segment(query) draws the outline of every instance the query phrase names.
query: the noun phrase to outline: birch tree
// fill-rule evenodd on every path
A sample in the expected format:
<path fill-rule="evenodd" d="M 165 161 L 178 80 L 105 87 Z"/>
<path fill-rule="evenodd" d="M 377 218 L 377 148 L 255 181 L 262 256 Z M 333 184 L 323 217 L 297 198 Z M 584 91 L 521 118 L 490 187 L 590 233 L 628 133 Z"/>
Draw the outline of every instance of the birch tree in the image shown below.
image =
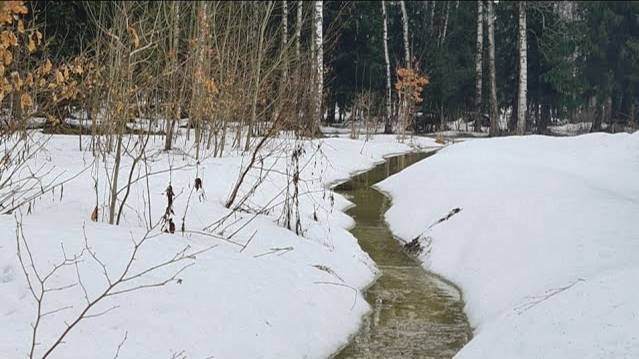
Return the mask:
<path fill-rule="evenodd" d="M 302 21 L 302 17 L 303 1 L 299 0 L 297 3 L 296 16 L 296 28 L 295 32 L 296 46 L 296 60 L 298 61 L 300 60 L 301 46 L 301 37 Z"/>
<path fill-rule="evenodd" d="M 174 133 L 174 129 L 181 113 L 180 104 L 179 87 L 174 85 L 179 82 L 179 63 L 178 59 L 180 31 L 180 2 L 176 1 L 173 2 L 171 7 L 173 19 L 170 49 L 170 71 L 172 71 L 172 82 L 174 86 L 171 87 L 171 95 L 173 98 L 172 113 L 164 120 L 166 121 L 165 150 L 171 150 Z"/>
<path fill-rule="evenodd" d="M 518 4 L 518 33 L 519 71 L 517 111 L 517 134 L 522 135 L 526 132 L 527 89 L 527 56 L 526 21 L 526 2 L 521 0 Z"/>
<path fill-rule="evenodd" d="M 288 4 L 286 0 L 282 1 L 282 28 L 281 47 L 281 51 L 285 51 L 288 45 Z M 283 77 L 285 80 L 288 76 L 288 63 L 284 61 L 283 66 L 284 66 L 283 71 Z"/>
<path fill-rule="evenodd" d="M 431 1 L 429 19 L 429 27 L 430 35 L 433 39 L 434 37 L 435 28 L 434 25 L 434 20 L 435 8 L 437 4 L 437 2 L 435 1 Z"/>
<path fill-rule="evenodd" d="M 487 12 L 485 18 L 488 34 L 488 50 L 489 72 L 490 102 L 490 125 L 489 136 L 497 136 L 499 128 L 498 121 L 498 111 L 496 89 L 496 79 L 495 56 L 495 46 L 494 29 L 495 17 L 493 0 L 488 0 L 486 4 Z"/>
<path fill-rule="evenodd" d="M 323 80 L 323 1 L 320 0 L 315 1 L 314 24 L 314 37 L 313 41 L 315 49 L 315 83 L 316 91 L 315 96 L 314 121 L 321 121 L 322 113 Z M 312 132 L 313 134 L 318 127 L 320 122 L 312 123 Z"/>
<path fill-rule="evenodd" d="M 482 67 L 483 39 L 483 0 L 477 0 L 477 28 L 476 51 L 475 72 L 476 70 L 475 97 L 475 123 L 474 130 L 477 132 L 481 131 L 481 114 L 482 92 L 482 78 L 483 74 Z"/>
<path fill-rule="evenodd" d="M 386 110 L 385 127 L 384 132 L 388 134 L 388 133 L 392 133 L 391 114 L 391 102 L 392 98 L 391 89 L 391 80 L 390 63 L 388 47 L 388 16 L 386 6 L 386 2 L 382 0 L 381 5 L 382 5 L 383 25 L 383 37 L 384 53 L 386 73 L 386 99 L 385 106 Z"/>
<path fill-rule="evenodd" d="M 441 33 L 440 32 L 439 44 L 440 48 L 444 44 L 446 37 L 447 33 L 447 29 L 449 17 L 449 3 L 450 2 L 446 1 L 444 20 L 444 21 Z"/>
<path fill-rule="evenodd" d="M 408 15 L 406 10 L 405 1 L 401 0 L 400 3 L 402 14 L 403 36 L 405 55 L 405 65 L 407 68 L 411 68 L 411 63 L 409 43 L 408 24 Z"/>

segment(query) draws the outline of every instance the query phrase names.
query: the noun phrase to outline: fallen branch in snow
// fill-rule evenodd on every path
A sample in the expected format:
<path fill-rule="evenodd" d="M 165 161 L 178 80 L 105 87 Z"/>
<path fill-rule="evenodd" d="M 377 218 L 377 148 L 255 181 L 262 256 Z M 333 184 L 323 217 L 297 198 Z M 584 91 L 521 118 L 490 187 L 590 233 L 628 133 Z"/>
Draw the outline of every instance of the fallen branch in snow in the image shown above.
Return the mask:
<path fill-rule="evenodd" d="M 253 239 L 257 233 L 257 230 L 253 232 L 253 233 L 247 241 L 243 246 L 241 250 L 240 249 L 240 253 L 244 251 Z"/>
<path fill-rule="evenodd" d="M 17 256 L 22 270 L 25 276 L 30 293 L 36 302 L 37 308 L 35 321 L 32 325 L 31 341 L 28 358 L 36 358 L 36 347 L 41 344 L 39 337 L 39 327 L 43 320 L 49 316 L 73 308 L 72 305 L 49 309 L 44 308 L 48 293 L 62 291 L 79 286 L 82 291 L 86 303 L 77 315 L 65 321 L 66 328 L 59 334 L 53 343 L 41 350 L 42 354 L 39 358 L 44 359 L 50 356 L 65 340 L 73 329 L 81 322 L 87 319 L 102 316 L 120 307 L 114 304 L 105 310 L 97 312 L 93 310 L 107 298 L 148 288 L 160 287 L 174 281 L 181 282 L 178 275 L 194 264 L 195 257 L 215 247 L 214 246 L 191 252 L 189 244 L 175 253 L 173 257 L 134 272 L 133 267 L 134 262 L 139 259 L 140 248 L 150 239 L 156 236 L 152 231 L 159 223 L 145 233 L 141 240 L 137 241 L 132 238 L 133 248 L 123 269 L 116 277 L 110 275 L 106 265 L 89 246 L 88 240 L 83 226 L 84 238 L 84 246 L 79 254 L 69 257 L 62 246 L 64 259 L 57 264 L 46 274 L 42 274 L 37 270 L 34 257 L 26 239 L 21 221 L 16 216 L 16 234 Z M 79 265 L 85 258 L 90 259 L 101 267 L 106 285 L 92 299 L 83 282 Z M 64 268 L 74 265 L 77 278 L 77 282 L 55 287 L 49 287 L 50 279 L 57 275 Z M 152 273 L 157 273 L 160 269 L 176 267 L 171 274 L 167 274 L 164 278 L 146 283 L 142 282 Z M 116 354 L 116 359 L 126 338 L 118 347 Z"/>
<path fill-rule="evenodd" d="M 315 284 L 321 284 L 338 286 L 347 288 L 351 289 L 355 292 L 354 296 L 354 300 L 352 306 L 351 305 L 351 310 L 353 309 L 356 303 L 359 292 L 358 289 L 353 287 L 346 284 L 333 282 L 319 281 L 313 282 Z"/>
<path fill-rule="evenodd" d="M 526 297 L 533 300 L 523 304 L 514 308 L 514 309 L 519 315 L 526 311 L 558 294 L 559 294 L 571 288 L 580 282 L 584 282 L 586 280 L 579 278 L 567 285 L 562 287 L 549 289 L 543 295 Z"/>
<path fill-rule="evenodd" d="M 272 248 L 267 252 L 252 256 L 255 258 L 277 253 L 278 256 L 280 256 L 293 250 L 295 248 L 288 246 L 290 247 L 276 248 Z"/>
<path fill-rule="evenodd" d="M 119 356 L 121 349 L 124 345 L 128 337 L 128 331 L 126 331 L 124 336 L 122 340 L 117 347 L 116 352 L 113 358 L 113 359 L 117 359 Z"/>
<path fill-rule="evenodd" d="M 439 219 L 434 223 L 430 225 L 427 229 L 427 230 L 438 224 L 450 219 L 451 217 L 460 212 L 461 212 L 462 209 L 460 208 L 453 208 L 447 215 Z"/>
<path fill-rule="evenodd" d="M 345 282 L 336 272 L 329 267 L 324 265 L 312 265 L 312 267 L 313 267 L 320 270 L 325 272 L 333 276 L 339 280 L 343 283 Z"/>
<path fill-rule="evenodd" d="M 438 224 L 448 220 L 453 216 L 461 212 L 462 208 L 453 208 L 446 216 L 442 217 L 435 222 L 429 226 L 423 231 L 416 236 L 409 242 L 404 242 L 404 249 L 410 253 L 414 253 L 421 254 L 422 250 L 419 240 L 423 237 L 426 232 L 427 232 L 433 227 Z M 428 245 L 430 248 L 430 243 L 433 239 L 429 237 L 423 238 L 428 241 Z"/>

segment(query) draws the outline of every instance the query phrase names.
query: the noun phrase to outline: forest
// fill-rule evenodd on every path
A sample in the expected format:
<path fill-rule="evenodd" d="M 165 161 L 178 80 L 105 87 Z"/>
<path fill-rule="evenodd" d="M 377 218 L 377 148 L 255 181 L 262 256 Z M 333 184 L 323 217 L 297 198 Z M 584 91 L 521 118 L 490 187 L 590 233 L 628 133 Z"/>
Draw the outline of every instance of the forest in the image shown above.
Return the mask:
<path fill-rule="evenodd" d="M 27 34 L 36 31 L 45 39 L 26 54 L 14 54 L 15 60 L 4 69 L 7 75 L 15 69 L 24 76 L 46 59 L 57 66 L 81 63 L 96 68 L 74 78 L 77 95 L 54 101 L 30 91 L 41 115 L 63 123 L 67 114 L 82 111 L 90 118 L 93 93 L 103 93 L 103 88 L 115 89 L 111 81 L 137 83 L 137 88 L 118 83 L 149 108 L 141 110 L 141 103 L 130 103 L 149 118 L 184 117 L 215 104 L 215 113 L 193 125 L 214 133 L 236 119 L 257 128 L 258 118 L 276 119 L 288 111 L 301 114 L 307 133 L 311 122 L 342 123 L 351 118 L 380 124 L 388 122 L 386 132 L 397 132 L 403 126 L 433 131 L 461 119 L 479 133 L 484 124 L 493 135 L 512 133 L 549 133 L 549 124 L 589 122 L 591 131 L 608 130 L 614 132 L 635 125 L 635 99 L 638 50 L 635 2 L 508 2 L 412 1 L 368 2 L 328 1 L 319 13 L 312 2 L 216 3 L 172 3 L 158 2 L 106 3 L 54 1 L 38 1 L 27 4 Z M 402 85 L 419 86 L 415 99 L 402 100 Z M 123 55 L 127 55 L 129 75 L 116 72 Z M 411 76 L 425 79 L 425 84 L 412 84 L 403 69 L 411 69 Z M 214 104 L 198 103 L 198 97 L 210 97 Z M 294 93 L 306 98 L 293 101 L 286 95 Z M 253 88 L 252 93 L 244 91 L 236 95 L 239 88 Z M 316 50 L 317 35 L 323 44 Z M 315 31 L 320 20 L 323 33 Z M 311 104 L 310 96 L 322 104 Z M 12 103 L 5 94 L 5 104 Z"/>
<path fill-rule="evenodd" d="M 632 285 L 638 277 L 639 195 L 639 1 L 167 1 L 50 1 L 0 1 L 0 324 L 0 358 L 170 358 L 365 359 L 442 358 L 639 358 L 639 292 Z"/>

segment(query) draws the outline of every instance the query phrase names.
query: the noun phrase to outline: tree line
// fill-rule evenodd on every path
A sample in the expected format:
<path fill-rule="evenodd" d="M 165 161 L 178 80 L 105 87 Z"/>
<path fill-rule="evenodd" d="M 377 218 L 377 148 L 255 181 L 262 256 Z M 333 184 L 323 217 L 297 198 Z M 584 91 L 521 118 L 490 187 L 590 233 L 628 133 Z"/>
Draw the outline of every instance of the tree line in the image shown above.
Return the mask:
<path fill-rule="evenodd" d="M 639 50 L 639 5 L 635 2 L 595 1 L 590 2 L 496 1 L 386 1 L 382 2 L 328 2 L 328 10 L 347 7 L 349 15 L 340 33 L 334 56 L 328 59 L 329 67 L 328 104 L 336 103 L 344 112 L 334 117 L 337 122 L 355 102 L 361 91 L 372 91 L 381 99 L 386 95 L 387 83 L 395 81 L 396 69 L 417 63 L 421 72 L 429 76 L 429 84 L 424 88 L 423 101 L 419 109 L 441 125 L 460 118 L 472 123 L 471 128 L 479 132 L 484 124 L 492 135 L 504 133 L 547 133 L 549 124 L 568 121 L 592 123 L 592 131 L 601 130 L 604 123 L 611 132 L 636 125 L 636 99 Z M 385 45 L 391 59 L 385 60 Z M 405 59 L 408 49 L 413 59 Z M 387 61 L 393 71 L 386 71 Z"/>
<path fill-rule="evenodd" d="M 32 94 L 39 114 L 61 123 L 80 106 L 96 132 L 101 130 L 92 119 L 101 111 L 111 118 L 149 117 L 166 119 L 161 130 L 166 136 L 166 149 L 170 148 L 179 119 L 188 118 L 199 143 L 207 147 L 221 145 L 229 130 L 237 135 L 234 145 L 248 150 L 252 136 L 266 133 L 271 123 L 312 135 L 318 133 L 320 120 L 335 124 L 347 119 L 365 119 L 384 128 L 385 132 L 400 132 L 411 126 L 417 112 L 441 130 L 450 122 L 462 119 L 475 131 L 486 131 L 493 135 L 508 133 L 547 133 L 550 123 L 590 122 L 592 132 L 605 128 L 614 131 L 636 126 L 636 97 L 639 69 L 638 6 L 635 2 L 449 1 L 390 1 L 368 2 L 339 1 L 195 2 L 135 2 L 27 1 L 26 23 L 44 37 L 42 46 L 12 63 L 24 74 L 47 58 L 55 65 L 81 59 L 94 71 L 93 84 L 82 76 L 76 82 L 78 96 L 55 103 L 45 114 L 42 94 Z M 21 116 L 16 100 L 5 96 L 2 106 Z M 418 98 L 406 98 L 415 89 Z M 125 107 L 121 115 L 111 110 Z M 242 129 L 248 129 L 241 142 Z"/>

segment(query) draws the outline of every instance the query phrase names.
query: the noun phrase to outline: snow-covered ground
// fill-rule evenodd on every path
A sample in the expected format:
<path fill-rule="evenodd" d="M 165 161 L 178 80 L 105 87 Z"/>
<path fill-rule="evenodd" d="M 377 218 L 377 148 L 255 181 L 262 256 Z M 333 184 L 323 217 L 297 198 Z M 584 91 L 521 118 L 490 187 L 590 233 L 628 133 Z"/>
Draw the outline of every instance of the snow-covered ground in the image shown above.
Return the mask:
<path fill-rule="evenodd" d="M 258 160 L 264 169 L 251 171 L 242 194 L 271 167 L 262 184 L 239 211 L 213 232 L 203 230 L 230 212 L 223 205 L 249 155 L 228 150 L 223 158 L 204 158 L 198 162 L 183 151 L 161 152 L 162 138 L 151 138 L 147 169 L 142 165 L 132 173 L 134 179 L 148 172 L 157 174 L 133 184 L 120 226 L 105 224 L 108 176 L 113 160 L 92 167 L 93 156 L 87 151 L 89 138 L 84 136 L 84 151 L 79 151 L 77 136 L 54 136 L 32 162 L 32 169 L 42 164 L 67 178 L 87 169 L 71 181 L 47 193 L 30 206 L 0 219 L 0 358 L 21 358 L 28 355 L 37 308 L 17 256 L 18 241 L 32 282 L 37 283 L 24 242 L 16 239 L 16 221 L 22 221 L 24 235 L 41 278 L 56 265 L 88 248 L 76 264 L 62 266 L 47 282 L 47 291 L 42 306 L 34 357 L 41 357 L 79 313 L 123 273 L 135 245 L 141 241 L 150 225 L 161 218 L 166 206 L 165 189 L 170 182 L 176 195 L 174 206 L 177 234 L 161 234 L 156 228 L 140 248 L 129 272 L 132 278 L 110 292 L 124 291 L 95 305 L 49 357 L 54 358 L 114 358 L 159 358 L 326 358 L 355 332 L 368 307 L 359 291 L 374 279 L 377 269 L 347 229 L 353 221 L 341 211 L 350 203 L 327 187 L 382 160 L 383 156 L 413 149 L 410 145 L 397 143 L 394 136 L 376 136 L 370 141 L 330 138 L 305 144 L 305 153 L 300 160 L 301 174 L 300 198 L 303 238 L 277 224 L 287 176 L 282 175 L 291 159 L 293 141 L 277 140 L 268 146 L 273 155 Z M 186 245 L 186 255 L 210 248 L 204 252 L 136 279 L 135 274 L 175 257 Z M 163 282 L 191 262 L 193 264 L 164 286 L 125 292 L 130 288 Z M 119 177 L 121 187 L 127 180 L 133 159 L 125 155 Z M 89 220 L 96 202 L 94 178 L 98 181 L 99 222 Z M 414 146 L 435 146 L 433 139 L 415 138 Z M 202 179 L 204 191 L 191 192 L 196 176 Z M 266 212 L 256 216 L 250 211 L 268 207 Z M 184 215 L 186 233 L 179 233 Z M 210 236 L 221 234 L 233 243 Z"/>
<path fill-rule="evenodd" d="M 472 140 L 447 147 L 435 155 L 382 182 L 380 187 L 392 195 L 394 206 L 385 214 L 392 230 L 401 238 L 408 240 L 420 235 L 426 248 L 422 256 L 426 268 L 443 275 L 458 284 L 464 292 L 467 314 L 476 335 L 455 358 L 639 358 L 639 260 L 639 133 L 629 134 L 594 134 L 565 138 L 535 136 Z M 447 220 L 434 224 L 455 208 L 462 209 Z"/>

